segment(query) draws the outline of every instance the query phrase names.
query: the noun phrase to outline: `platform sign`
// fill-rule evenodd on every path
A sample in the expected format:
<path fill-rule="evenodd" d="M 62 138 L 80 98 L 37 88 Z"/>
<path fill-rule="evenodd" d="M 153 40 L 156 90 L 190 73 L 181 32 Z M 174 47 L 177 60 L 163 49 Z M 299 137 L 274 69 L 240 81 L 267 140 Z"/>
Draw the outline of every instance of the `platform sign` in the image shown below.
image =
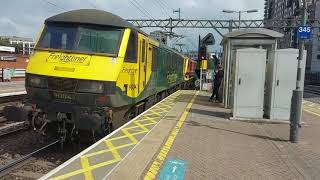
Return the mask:
<path fill-rule="evenodd" d="M 297 31 L 298 37 L 298 38 L 303 40 L 308 39 L 312 38 L 311 37 L 312 30 L 311 26 L 299 26 L 298 29 L 298 33 Z"/>
<path fill-rule="evenodd" d="M 183 160 L 177 160 L 172 158 L 168 158 L 165 164 L 160 173 L 159 180 L 184 180 L 185 173 L 187 162 Z"/>

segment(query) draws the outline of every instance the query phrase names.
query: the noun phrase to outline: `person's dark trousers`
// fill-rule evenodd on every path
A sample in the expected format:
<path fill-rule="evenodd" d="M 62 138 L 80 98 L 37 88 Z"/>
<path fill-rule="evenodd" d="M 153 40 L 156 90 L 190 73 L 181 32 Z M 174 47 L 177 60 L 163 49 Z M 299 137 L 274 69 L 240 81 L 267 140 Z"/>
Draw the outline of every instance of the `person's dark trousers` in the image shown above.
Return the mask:
<path fill-rule="evenodd" d="M 215 95 L 216 99 L 217 100 L 218 100 L 219 94 L 219 86 L 215 86 L 213 90 L 212 96 L 210 98 L 211 101 L 214 97 Z"/>

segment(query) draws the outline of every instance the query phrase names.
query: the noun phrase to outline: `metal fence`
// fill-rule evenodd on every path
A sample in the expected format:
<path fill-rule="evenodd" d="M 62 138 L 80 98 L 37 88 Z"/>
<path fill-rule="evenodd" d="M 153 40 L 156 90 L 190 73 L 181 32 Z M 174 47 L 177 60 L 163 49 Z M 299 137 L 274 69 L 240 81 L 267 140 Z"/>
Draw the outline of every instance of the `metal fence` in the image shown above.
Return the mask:
<path fill-rule="evenodd" d="M 6 74 L 4 74 L 9 72 L 11 77 L 12 78 L 24 78 L 25 76 L 25 69 L 21 69 L 9 68 L 9 70 L 8 72 L 8 68 L 0 68 L 0 81 L 4 81 L 4 77 L 6 77 Z"/>

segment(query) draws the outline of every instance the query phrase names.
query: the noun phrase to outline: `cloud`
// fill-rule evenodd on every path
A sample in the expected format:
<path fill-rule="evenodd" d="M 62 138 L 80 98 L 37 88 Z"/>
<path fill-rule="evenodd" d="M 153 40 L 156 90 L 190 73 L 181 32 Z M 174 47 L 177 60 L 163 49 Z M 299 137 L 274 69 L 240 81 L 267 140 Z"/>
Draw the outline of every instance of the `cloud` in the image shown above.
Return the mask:
<path fill-rule="evenodd" d="M 51 16 L 64 11 L 63 9 L 69 10 L 85 8 L 97 8 L 111 12 L 125 18 L 146 18 L 144 14 L 150 14 L 155 18 L 160 18 L 162 19 L 170 17 L 177 18 L 177 13 L 173 14 L 173 9 L 181 8 L 181 17 L 187 19 L 237 19 L 237 14 L 225 14 L 221 12 L 224 9 L 240 10 L 253 9 L 259 9 L 259 13 L 247 14 L 243 14 L 244 19 L 263 19 L 263 8 L 264 0 L 179 0 L 67 0 L 30 0 L 26 1 L 16 0 L 7 0 L 6 6 L 1 6 L 0 9 L 2 15 L 0 19 L 0 35 L 15 35 L 36 38 L 45 19 Z M 192 49 L 196 49 L 199 33 L 203 38 L 209 31 L 215 34 L 218 43 L 221 38 L 213 29 L 174 29 L 174 32 L 189 36 L 177 42 L 188 44 L 187 45 Z M 149 32 L 157 29 L 145 28 L 144 31 Z M 140 10 L 137 9 L 133 4 L 140 7 Z M 226 32 L 226 30 L 222 30 L 222 32 Z M 218 46 L 213 47 L 218 49 Z"/>

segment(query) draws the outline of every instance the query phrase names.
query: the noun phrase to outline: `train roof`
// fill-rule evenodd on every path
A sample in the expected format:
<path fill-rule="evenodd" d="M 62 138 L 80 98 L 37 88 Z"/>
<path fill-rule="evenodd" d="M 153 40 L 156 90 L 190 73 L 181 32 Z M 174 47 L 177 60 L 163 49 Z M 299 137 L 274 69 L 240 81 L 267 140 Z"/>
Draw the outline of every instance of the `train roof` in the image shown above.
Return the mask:
<path fill-rule="evenodd" d="M 160 42 L 159 47 L 167 50 L 179 55 L 183 57 L 185 57 L 185 55 L 184 55 L 178 51 L 164 44 L 161 44 Z"/>
<path fill-rule="evenodd" d="M 117 27 L 130 28 L 135 30 L 143 34 L 147 34 L 132 24 L 118 16 L 113 14 L 112 13 L 100 10 L 92 9 L 80 9 L 78 10 L 74 10 L 58 14 L 54 16 L 50 17 L 45 20 L 45 23 L 57 22 L 58 23 L 71 23 L 90 24 L 97 25 L 110 26 Z"/>

